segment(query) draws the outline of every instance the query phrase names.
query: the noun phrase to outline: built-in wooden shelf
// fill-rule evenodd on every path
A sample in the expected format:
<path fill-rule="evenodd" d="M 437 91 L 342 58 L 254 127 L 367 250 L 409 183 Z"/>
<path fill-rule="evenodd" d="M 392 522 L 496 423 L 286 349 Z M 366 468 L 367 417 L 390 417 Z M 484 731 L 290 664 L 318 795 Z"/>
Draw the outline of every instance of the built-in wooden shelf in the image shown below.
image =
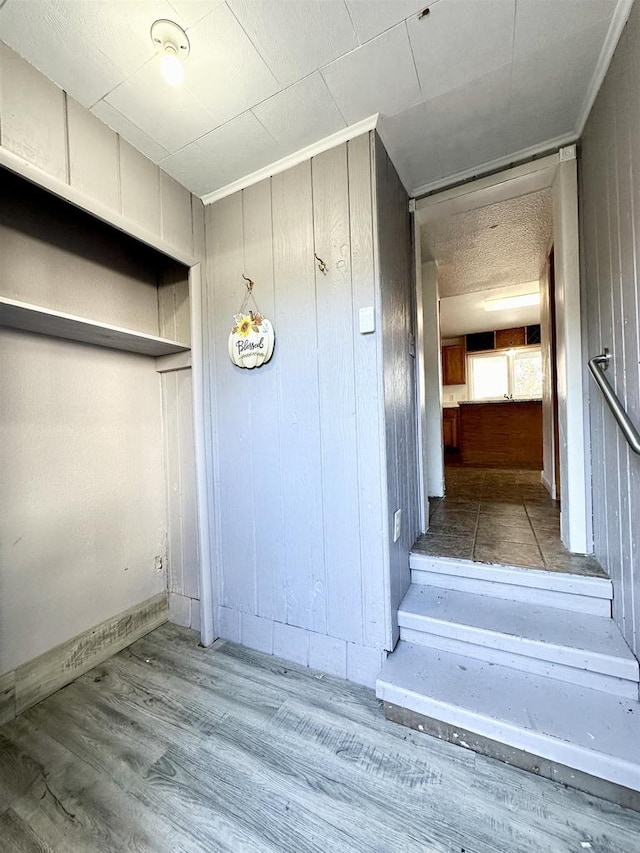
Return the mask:
<path fill-rule="evenodd" d="M 6 298 L 0 296 L 0 326 L 8 327 L 38 334 L 156 357 L 176 353 L 188 351 L 190 347 L 183 343 L 111 325 L 42 307 Z"/>

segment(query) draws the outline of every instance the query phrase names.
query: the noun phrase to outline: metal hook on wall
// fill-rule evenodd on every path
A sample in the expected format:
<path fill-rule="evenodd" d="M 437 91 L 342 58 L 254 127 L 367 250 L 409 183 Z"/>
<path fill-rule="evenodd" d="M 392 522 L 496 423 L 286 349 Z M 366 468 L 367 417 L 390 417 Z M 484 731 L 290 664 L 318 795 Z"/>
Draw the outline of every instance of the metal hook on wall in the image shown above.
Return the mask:
<path fill-rule="evenodd" d="M 242 278 L 247 282 L 246 286 L 249 293 L 251 293 L 254 285 L 254 282 L 249 278 L 248 278 L 243 274 L 242 273 Z"/>
<path fill-rule="evenodd" d="M 315 258 L 318 262 L 318 267 L 319 271 L 326 275 L 327 267 L 327 266 L 323 260 L 317 256 L 314 251 L 314 256 Z"/>

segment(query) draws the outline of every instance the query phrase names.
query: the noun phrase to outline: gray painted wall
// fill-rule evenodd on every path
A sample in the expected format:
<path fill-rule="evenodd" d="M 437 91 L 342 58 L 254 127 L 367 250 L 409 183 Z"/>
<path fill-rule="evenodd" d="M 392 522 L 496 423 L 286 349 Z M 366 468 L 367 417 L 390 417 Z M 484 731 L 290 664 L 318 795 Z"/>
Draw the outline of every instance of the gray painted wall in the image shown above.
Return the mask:
<path fill-rule="evenodd" d="M 168 506 L 163 465 L 161 422 L 161 380 L 149 359 L 11 332 L 2 332 L 2 387 L 3 427 L 6 432 L 2 460 L 0 600 L 0 672 L 138 603 L 166 586 L 166 579 L 146 570 L 149 555 L 166 552 L 167 512 L 193 513 L 193 494 Z M 121 227 L 160 238 L 183 253 L 204 260 L 204 212 L 201 202 L 0 42 L 0 150 L 14 154 L 41 171 L 43 183 L 51 177 L 80 191 L 87 210 L 108 209 L 121 216 Z M 90 252 L 59 251 L 50 239 L 47 251 L 25 251 L 24 238 L 14 230 L 10 240 L 2 238 L 3 271 L 0 294 L 154 333 L 159 332 L 156 285 L 135 268 L 111 270 L 107 280 L 102 278 L 94 244 Z M 197 566 L 192 558 L 170 574 L 173 592 L 187 601 L 191 624 L 199 624 L 197 600 L 189 597 L 197 590 Z M 90 540 L 86 526 L 103 511 L 108 516 L 104 531 L 117 524 L 121 542 Z M 49 414 L 59 414 L 59 427 L 77 435 L 76 454 L 73 441 L 54 454 L 54 423 Z M 41 469 L 59 475 L 58 495 L 48 479 L 40 493 L 29 470 L 37 461 Z M 165 396 L 164 405 L 184 419 L 185 381 L 179 394 Z M 61 525 L 60 507 L 78 522 L 71 535 Z M 96 406 L 89 420 L 76 402 L 83 397 Z M 94 584 L 85 557 L 96 557 L 99 570 Z M 145 568 L 143 574 L 123 570 L 132 557 Z M 119 440 L 116 448 L 102 431 L 108 423 Z M 51 288 L 51 272 L 58 274 L 62 286 Z M 130 529 L 136 520 L 146 530 L 143 536 Z M 19 529 L 21 520 L 30 522 L 26 537 Z M 175 451 L 189 456 L 188 441 Z M 139 418 L 132 424 L 130 413 L 140 408 Z M 133 500 L 133 479 L 138 475 L 135 504 Z M 110 489 L 115 470 L 119 485 Z M 95 485 L 102 479 L 106 485 L 101 492 Z M 163 521 L 160 535 L 156 524 L 159 516 Z M 89 453 L 93 475 L 87 475 Z M 103 552 L 110 566 L 99 558 Z"/>
<path fill-rule="evenodd" d="M 640 342 L 639 293 L 640 231 L 640 5 L 635 4 L 589 118 L 581 145 L 581 209 L 583 256 L 583 294 L 587 311 L 587 353 L 594 356 L 607 346 L 614 356 L 608 376 L 637 427 L 640 423 L 640 387 L 639 358 Z M 589 398 L 592 460 L 594 543 L 596 556 L 612 576 L 614 587 L 614 615 L 632 649 L 640 655 L 640 457 L 632 454 L 595 384 L 589 379 Z"/>
<path fill-rule="evenodd" d="M 0 501 L 0 672 L 5 672 L 166 588 L 165 573 L 155 569 L 156 555 L 164 560 L 166 545 L 161 390 L 153 359 L 0 328 L 0 398 L 3 404 L 0 425 L 0 470 L 3 474 Z M 20 179 L 3 172 L 0 190 L 0 281 L 6 296 L 60 310 L 86 311 L 92 318 L 158 334 L 157 266 L 158 256 Z"/>
<path fill-rule="evenodd" d="M 415 529 L 415 475 L 408 472 L 415 449 L 412 430 L 402 419 L 414 416 L 409 400 L 414 385 L 403 373 L 414 364 L 408 361 L 406 329 L 411 305 L 407 201 L 386 163 L 378 169 L 393 235 L 381 241 L 375 254 L 376 222 L 373 198 L 371 136 L 364 135 L 212 205 L 206 210 L 209 295 L 208 333 L 215 362 L 218 536 L 217 562 L 220 586 L 220 629 L 222 636 L 370 684 L 381 663 L 380 651 L 391 644 L 390 587 L 396 597 L 408 578 L 408 552 Z M 263 314 L 274 322 L 277 344 L 272 362 L 254 371 L 234 367 L 227 356 L 227 337 L 246 290 L 241 273 L 255 280 L 254 295 Z M 406 512 L 401 542 L 390 547 L 387 490 Z M 359 334 L 359 308 L 375 306 L 378 325 L 375 334 Z M 327 263 L 326 275 L 319 271 L 314 252 Z M 391 469 L 387 487 L 386 453 Z M 375 156 L 387 156 L 380 147 Z"/>
<path fill-rule="evenodd" d="M 397 610 L 410 584 L 408 553 L 419 531 L 418 506 L 415 364 L 415 357 L 410 354 L 410 341 L 414 327 L 413 308 L 414 304 L 410 217 L 408 209 L 408 196 L 379 137 L 375 133 L 375 166 L 378 262 L 382 319 L 382 341 L 384 393 L 384 420 L 386 449 L 387 519 L 386 531 L 392 531 L 393 515 L 398 508 L 402 509 L 403 518 L 400 538 L 395 544 L 390 536 L 388 541 L 390 586 L 387 602 L 390 606 L 387 624 L 391 629 L 393 645 L 398 640 Z"/>

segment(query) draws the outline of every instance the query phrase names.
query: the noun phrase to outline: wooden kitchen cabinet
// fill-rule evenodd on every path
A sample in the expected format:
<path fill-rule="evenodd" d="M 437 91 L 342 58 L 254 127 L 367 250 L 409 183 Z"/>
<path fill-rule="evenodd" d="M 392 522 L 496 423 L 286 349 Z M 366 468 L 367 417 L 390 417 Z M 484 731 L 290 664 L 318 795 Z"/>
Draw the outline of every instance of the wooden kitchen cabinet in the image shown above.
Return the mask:
<path fill-rule="evenodd" d="M 459 450 L 459 407 L 443 408 L 443 441 L 445 450 Z"/>
<path fill-rule="evenodd" d="M 442 347 L 442 357 L 443 385 L 462 385 L 466 383 L 466 357 L 465 346 L 462 344 L 447 345 Z"/>
<path fill-rule="evenodd" d="M 526 345 L 525 327 L 518 327 L 516 328 L 497 330 L 495 333 L 495 349 L 501 349 L 524 346 Z"/>

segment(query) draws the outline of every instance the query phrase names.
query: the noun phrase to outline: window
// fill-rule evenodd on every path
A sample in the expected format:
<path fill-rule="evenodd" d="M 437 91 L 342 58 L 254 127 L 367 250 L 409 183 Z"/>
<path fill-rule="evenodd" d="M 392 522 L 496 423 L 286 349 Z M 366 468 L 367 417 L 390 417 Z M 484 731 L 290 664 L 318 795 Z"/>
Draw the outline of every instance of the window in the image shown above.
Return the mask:
<path fill-rule="evenodd" d="M 540 347 L 528 347 L 526 348 L 468 355 L 468 371 L 470 379 L 470 399 L 479 400 L 500 399 L 506 396 L 516 399 L 536 399 L 542 397 L 542 362 Z"/>

